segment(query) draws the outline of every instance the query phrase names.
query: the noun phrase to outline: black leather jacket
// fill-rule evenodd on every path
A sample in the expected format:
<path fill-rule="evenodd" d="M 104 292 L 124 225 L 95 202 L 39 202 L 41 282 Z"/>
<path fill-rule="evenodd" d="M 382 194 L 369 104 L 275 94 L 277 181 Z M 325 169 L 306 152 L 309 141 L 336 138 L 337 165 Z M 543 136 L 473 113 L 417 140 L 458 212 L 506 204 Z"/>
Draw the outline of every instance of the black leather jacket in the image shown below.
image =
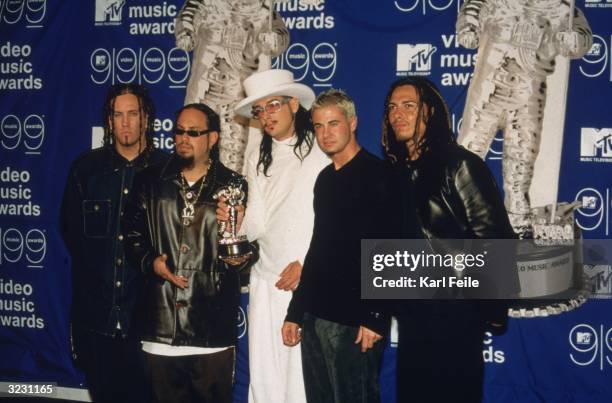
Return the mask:
<path fill-rule="evenodd" d="M 430 150 L 418 159 L 398 167 L 401 180 L 407 186 L 402 186 L 404 203 L 407 207 L 404 211 L 403 223 L 413 222 L 415 209 L 423 237 L 430 240 L 441 239 L 512 239 L 517 238 L 512 228 L 497 185 L 486 163 L 476 155 L 457 144 L 449 144 L 434 150 Z M 503 324 L 507 319 L 507 303 L 485 303 L 471 300 L 460 303 L 448 303 L 452 301 L 431 301 L 414 309 L 425 314 L 460 315 Z M 440 252 L 463 253 L 465 246 L 461 240 L 454 244 L 445 243 L 444 246 L 453 249 Z M 507 288 L 518 287 L 518 283 Z M 410 226 L 403 225 L 410 231 Z M 424 305 L 430 308 L 423 309 Z"/>
<path fill-rule="evenodd" d="M 127 161 L 111 146 L 91 150 L 78 157 L 71 166 L 62 202 L 60 224 L 63 238 L 72 258 L 72 324 L 80 330 L 92 331 L 107 335 L 126 337 L 131 327 L 131 319 L 143 282 L 142 275 L 127 264 L 124 257 L 123 236 L 120 231 L 120 215 L 131 190 L 134 174 L 149 165 L 166 162 L 168 155 L 158 150 L 142 154 L 132 161 Z"/>
<path fill-rule="evenodd" d="M 417 213 L 421 222 L 422 234 L 428 239 L 442 238 L 449 239 L 509 239 L 515 237 L 497 185 L 489 169 L 483 160 L 459 145 L 450 144 L 439 149 L 430 151 L 417 160 L 409 163 L 406 168 L 413 187 Z"/>
<path fill-rule="evenodd" d="M 212 196 L 232 180 L 239 180 L 246 192 L 247 186 L 245 179 L 218 162 L 213 162 L 206 176 L 204 188 L 195 206 L 195 217 L 190 225 L 184 226 L 181 216 L 184 203 L 181 193 L 181 172 L 177 158 L 172 158 L 165 167 L 156 167 L 143 171 L 136 179 L 134 193 L 123 218 L 123 224 L 126 235 L 126 251 L 128 260 L 141 269 L 148 276 L 144 296 L 142 322 L 142 336 L 144 340 L 174 345 L 209 347 L 220 347 L 234 345 L 236 341 L 238 308 L 240 291 L 239 272 L 246 264 L 239 267 L 230 266 L 217 259 L 217 237 L 216 202 Z M 168 257 L 166 264 L 173 273 L 187 278 L 189 284 L 186 289 L 180 289 L 153 273 L 153 260 L 164 252 Z M 197 194 L 201 179 L 188 189 Z"/>

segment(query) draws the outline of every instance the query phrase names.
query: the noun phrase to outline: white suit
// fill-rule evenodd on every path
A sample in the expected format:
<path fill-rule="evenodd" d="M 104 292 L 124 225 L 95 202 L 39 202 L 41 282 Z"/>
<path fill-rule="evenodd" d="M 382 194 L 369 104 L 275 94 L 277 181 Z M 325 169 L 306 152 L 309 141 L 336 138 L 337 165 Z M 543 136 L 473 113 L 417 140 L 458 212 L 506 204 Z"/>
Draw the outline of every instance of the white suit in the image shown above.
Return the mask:
<path fill-rule="evenodd" d="M 293 261 L 303 262 L 310 243 L 314 221 L 313 202 L 313 187 L 319 172 L 331 162 L 320 149 L 315 140 L 310 154 L 301 162 L 294 153 L 295 137 L 284 141 L 272 141 L 272 161 L 267 176 L 256 170 L 260 151 L 256 146 L 246 158 L 246 172 L 249 188 L 249 199 L 241 233 L 245 233 L 250 241 L 259 241 L 260 258 L 252 268 L 250 284 L 249 323 L 249 362 L 250 376 L 249 403 L 306 403 L 303 379 L 300 348 L 285 347 L 282 341 L 281 330 L 291 297 L 291 292 L 279 290 L 275 286 L 281 272 Z"/>

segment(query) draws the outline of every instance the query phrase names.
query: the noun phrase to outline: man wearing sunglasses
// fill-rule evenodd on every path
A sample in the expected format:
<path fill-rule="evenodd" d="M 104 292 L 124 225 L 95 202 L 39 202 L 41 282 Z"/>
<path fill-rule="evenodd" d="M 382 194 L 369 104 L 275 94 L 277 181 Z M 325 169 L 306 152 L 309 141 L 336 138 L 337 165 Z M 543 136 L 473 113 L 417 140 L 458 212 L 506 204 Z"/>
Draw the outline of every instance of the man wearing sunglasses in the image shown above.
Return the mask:
<path fill-rule="evenodd" d="M 165 166 L 158 166 L 144 171 L 136 178 L 133 198 L 127 207 L 123 219 L 128 260 L 148 276 L 143 307 L 143 344 L 156 402 L 202 401 L 220 403 L 231 403 L 237 329 L 236 324 L 240 292 L 239 271 L 247 265 L 246 259 L 237 259 L 229 264 L 217 259 L 218 226 L 213 195 L 229 185 L 240 186 L 246 191 L 244 178 L 222 165 L 218 160 L 219 116 L 205 104 L 188 104 L 178 111 L 175 132 L 176 153 Z"/>
<path fill-rule="evenodd" d="M 292 293 L 299 285 L 303 262 L 310 242 L 314 219 L 312 203 L 314 183 L 319 172 L 330 162 L 316 144 L 308 110 L 315 97 L 313 91 L 303 84 L 295 83 L 291 72 L 277 69 L 254 73 L 243 84 L 247 97 L 236 105 L 236 114 L 251 117 L 261 125 L 263 137 L 250 137 L 249 153 L 245 156 L 245 169 L 249 186 L 249 200 L 240 231 L 250 240 L 259 242 L 261 258 L 253 267 L 250 278 L 249 326 L 249 362 L 250 376 L 249 399 L 250 403 L 297 403 L 306 402 L 303 380 L 300 350 L 284 346 L 279 334 Z M 227 207 L 220 202 L 217 218 L 227 218 Z"/>

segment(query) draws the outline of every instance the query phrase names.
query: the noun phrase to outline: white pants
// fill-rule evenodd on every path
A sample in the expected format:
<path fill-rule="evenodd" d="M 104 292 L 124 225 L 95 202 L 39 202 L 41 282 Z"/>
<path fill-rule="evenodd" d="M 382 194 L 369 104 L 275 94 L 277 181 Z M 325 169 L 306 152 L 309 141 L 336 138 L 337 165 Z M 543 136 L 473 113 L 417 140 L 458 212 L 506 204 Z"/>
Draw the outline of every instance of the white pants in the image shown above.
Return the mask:
<path fill-rule="evenodd" d="M 285 346 L 282 341 L 281 330 L 292 293 L 277 289 L 273 283 L 252 273 L 250 280 L 250 290 L 248 314 L 250 326 L 248 330 L 249 350 L 249 371 L 250 375 L 249 398 L 249 403 L 306 403 L 302 367 L 300 346 L 290 347 Z"/>

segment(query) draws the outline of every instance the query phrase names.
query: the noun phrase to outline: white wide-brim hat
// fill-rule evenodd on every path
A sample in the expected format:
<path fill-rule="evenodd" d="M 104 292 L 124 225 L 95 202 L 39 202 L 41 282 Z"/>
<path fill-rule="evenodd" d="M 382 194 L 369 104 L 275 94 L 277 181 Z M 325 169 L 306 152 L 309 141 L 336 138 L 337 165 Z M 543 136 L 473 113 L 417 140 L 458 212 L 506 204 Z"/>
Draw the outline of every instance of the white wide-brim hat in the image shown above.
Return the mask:
<path fill-rule="evenodd" d="M 274 96 L 288 96 L 297 98 L 304 108 L 309 109 L 314 101 L 315 97 L 315 93 L 306 85 L 295 82 L 293 72 L 286 70 L 273 69 L 260 72 L 257 72 L 246 78 L 243 82 L 243 86 L 247 97 L 238 103 L 234 110 L 236 114 L 246 117 L 251 117 L 251 112 L 253 104 L 263 98 Z"/>

